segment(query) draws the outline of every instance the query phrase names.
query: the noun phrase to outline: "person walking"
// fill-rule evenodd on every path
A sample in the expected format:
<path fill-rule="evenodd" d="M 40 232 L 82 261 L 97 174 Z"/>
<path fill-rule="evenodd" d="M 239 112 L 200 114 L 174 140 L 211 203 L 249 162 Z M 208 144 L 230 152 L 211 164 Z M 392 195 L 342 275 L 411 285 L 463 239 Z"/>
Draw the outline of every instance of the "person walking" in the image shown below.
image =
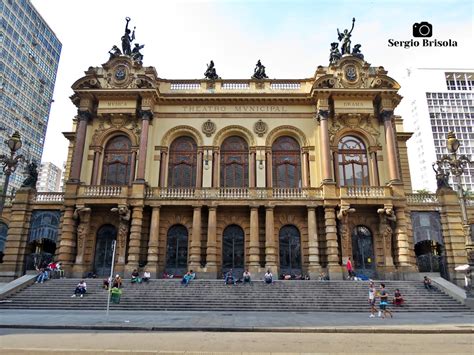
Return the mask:
<path fill-rule="evenodd" d="M 388 297 L 389 297 L 388 293 L 385 288 L 385 284 L 381 283 L 380 286 L 380 293 L 379 291 L 380 297 L 380 309 L 379 316 L 381 312 L 382 320 L 386 318 L 387 313 L 389 314 L 392 319 L 393 317 L 393 316 L 392 312 L 387 309 L 388 305 Z"/>
<path fill-rule="evenodd" d="M 376 291 L 375 284 L 372 282 L 370 282 L 369 287 L 369 294 L 368 301 L 370 305 L 370 314 L 369 318 L 374 318 L 377 311 L 375 306 L 376 298 Z"/>
<path fill-rule="evenodd" d="M 353 268 L 352 264 L 351 259 L 349 256 L 346 263 L 346 267 L 348 274 L 348 279 L 353 280 L 354 274 Z"/>

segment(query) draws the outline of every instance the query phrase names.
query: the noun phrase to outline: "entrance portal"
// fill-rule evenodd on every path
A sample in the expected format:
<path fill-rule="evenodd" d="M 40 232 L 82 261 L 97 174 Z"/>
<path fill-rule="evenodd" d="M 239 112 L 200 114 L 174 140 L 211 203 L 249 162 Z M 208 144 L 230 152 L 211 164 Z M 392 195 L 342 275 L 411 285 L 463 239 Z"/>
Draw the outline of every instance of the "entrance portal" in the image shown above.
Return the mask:
<path fill-rule="evenodd" d="M 101 276 L 109 276 L 112 264 L 113 248 L 112 242 L 116 239 L 117 231 L 115 227 L 111 225 L 104 225 L 98 230 L 96 239 L 96 243 L 94 265 L 94 271 L 96 275 Z"/>
<path fill-rule="evenodd" d="M 244 262 L 244 232 L 240 226 L 236 225 L 230 225 L 225 228 L 223 233 L 222 262 L 222 268 L 224 273 L 232 269 L 235 277 L 239 277 L 243 274 Z"/>
<path fill-rule="evenodd" d="M 355 272 L 363 274 L 368 277 L 373 279 L 375 276 L 375 264 L 373 242 L 373 237 L 371 231 L 365 226 L 361 225 L 354 228 L 352 232 L 352 249 Z"/>
<path fill-rule="evenodd" d="M 168 230 L 167 239 L 167 246 L 166 269 L 167 274 L 183 276 L 187 271 L 188 243 L 188 232 L 185 226 L 181 225 L 174 225 Z"/>
<path fill-rule="evenodd" d="M 295 226 L 291 225 L 285 225 L 280 229 L 279 236 L 279 245 L 280 267 L 280 274 L 300 275 L 302 274 L 301 261 L 301 251 L 300 232 Z"/>

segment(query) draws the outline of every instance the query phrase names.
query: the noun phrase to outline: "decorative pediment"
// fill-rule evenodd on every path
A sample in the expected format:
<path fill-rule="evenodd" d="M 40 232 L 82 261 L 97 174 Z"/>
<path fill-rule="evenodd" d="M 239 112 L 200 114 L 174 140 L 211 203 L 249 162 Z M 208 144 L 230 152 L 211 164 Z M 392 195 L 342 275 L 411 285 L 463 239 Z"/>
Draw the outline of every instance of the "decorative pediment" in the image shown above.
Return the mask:
<path fill-rule="evenodd" d="M 98 147 L 103 145 L 105 140 L 111 135 L 119 131 L 126 133 L 132 138 L 132 145 L 138 145 L 140 136 L 141 129 L 136 120 L 132 119 L 129 115 L 119 114 L 113 114 L 109 115 L 98 116 L 99 122 L 98 128 L 95 129 L 92 137 L 92 141 L 91 146 L 95 146 Z"/>

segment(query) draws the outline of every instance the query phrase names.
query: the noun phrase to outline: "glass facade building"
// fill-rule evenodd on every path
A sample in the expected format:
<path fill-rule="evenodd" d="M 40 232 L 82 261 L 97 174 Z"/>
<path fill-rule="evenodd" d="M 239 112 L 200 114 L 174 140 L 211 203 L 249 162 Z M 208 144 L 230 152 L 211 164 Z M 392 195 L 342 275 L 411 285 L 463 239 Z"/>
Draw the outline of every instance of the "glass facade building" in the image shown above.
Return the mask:
<path fill-rule="evenodd" d="M 23 147 L 18 153 L 22 154 L 29 160 L 34 160 L 39 164 L 42 154 L 51 105 L 53 101 L 53 93 L 62 45 L 54 33 L 29 0 L 5 0 L 0 3 L 1 22 L 0 35 L 1 54 L 0 59 L 0 154 L 9 154 L 9 148 L 3 143 L 16 129 L 20 133 L 23 143 Z M 10 179 L 9 191 L 20 187 L 23 177 L 24 166 L 20 165 Z M 0 171 L 0 184 L 3 184 L 4 177 Z"/>

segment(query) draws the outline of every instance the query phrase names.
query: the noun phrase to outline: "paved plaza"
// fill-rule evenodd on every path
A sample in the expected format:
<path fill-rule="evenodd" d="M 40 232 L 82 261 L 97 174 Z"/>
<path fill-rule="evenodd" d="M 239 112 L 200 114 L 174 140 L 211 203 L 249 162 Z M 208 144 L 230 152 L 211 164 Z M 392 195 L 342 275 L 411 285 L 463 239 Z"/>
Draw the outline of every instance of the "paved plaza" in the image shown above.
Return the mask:
<path fill-rule="evenodd" d="M 369 313 L 279 312 L 139 312 L 116 311 L 111 310 L 108 317 L 104 311 L 24 310 L 0 310 L 0 328 L 71 329 L 102 330 L 191 331 L 249 331 L 262 332 L 266 331 L 279 332 L 376 332 L 435 333 L 439 332 L 466 333 L 474 333 L 474 313 L 470 312 L 434 313 L 394 313 L 394 318 L 369 318 Z"/>

